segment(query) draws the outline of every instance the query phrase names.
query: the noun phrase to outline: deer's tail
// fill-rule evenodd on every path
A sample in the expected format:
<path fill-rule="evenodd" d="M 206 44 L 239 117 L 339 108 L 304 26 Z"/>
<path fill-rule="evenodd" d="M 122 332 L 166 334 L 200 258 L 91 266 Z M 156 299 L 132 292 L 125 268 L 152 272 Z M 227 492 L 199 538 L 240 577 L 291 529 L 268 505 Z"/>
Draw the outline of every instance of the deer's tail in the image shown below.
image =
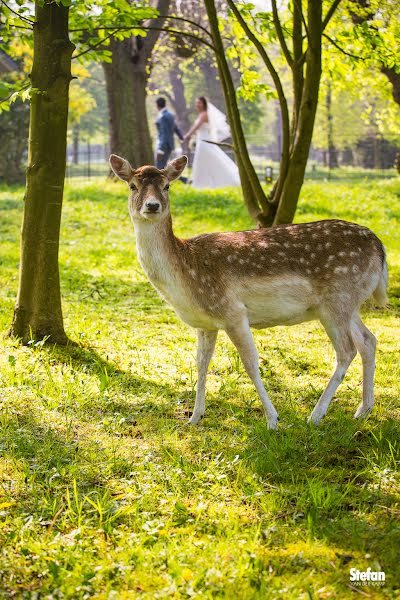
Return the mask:
<path fill-rule="evenodd" d="M 376 288 L 373 293 L 373 297 L 376 302 L 379 306 L 386 306 L 389 302 L 387 294 L 388 282 L 388 270 L 386 258 L 386 253 L 384 248 L 382 245 L 383 251 L 383 257 L 382 270 L 381 275 Z"/>

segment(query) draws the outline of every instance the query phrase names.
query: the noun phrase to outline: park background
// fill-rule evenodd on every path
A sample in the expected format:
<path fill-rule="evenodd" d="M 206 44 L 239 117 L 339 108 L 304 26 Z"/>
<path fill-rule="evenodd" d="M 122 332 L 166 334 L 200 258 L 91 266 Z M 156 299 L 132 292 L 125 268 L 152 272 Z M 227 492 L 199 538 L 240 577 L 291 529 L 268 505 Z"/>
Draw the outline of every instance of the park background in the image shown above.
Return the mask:
<path fill-rule="evenodd" d="M 122 1 L 101 4 L 65 3 L 70 12 L 70 35 L 77 47 L 73 64 L 64 168 L 66 173 L 59 255 L 63 323 L 70 342 L 63 346 L 33 332 L 23 344 L 9 335 L 19 285 L 21 220 L 30 195 L 24 189 L 29 113 L 36 100 L 28 85 L 34 54 L 27 27 L 34 7 L 20 3 L 2 7 L 1 47 L 0 182 L 0 328 L 1 332 L 0 389 L 0 592 L 6 598 L 360 598 L 396 598 L 399 592 L 399 397 L 400 183 L 396 163 L 400 140 L 398 53 L 399 17 L 395 2 L 350 4 L 303 2 L 304 12 L 320 3 L 326 16 L 333 4 L 338 8 L 322 41 L 322 73 L 315 124 L 294 221 L 342 218 L 368 226 L 383 240 L 388 252 L 390 306 L 384 309 L 365 308 L 363 317 L 378 339 L 375 410 L 362 422 L 351 419 L 361 395 L 361 364 L 355 359 L 321 427 L 311 429 L 305 421 L 329 378 L 335 354 L 318 323 L 255 333 L 263 380 L 282 417 L 279 432 L 267 432 L 260 403 L 228 338 L 221 336 L 208 378 L 207 416 L 197 429 L 184 426 L 193 405 L 196 381 L 194 332 L 180 322 L 149 284 L 137 261 L 132 225 L 127 214 L 127 186 L 108 178 L 107 156 L 111 147 L 138 167 L 142 151 L 152 156 L 154 144 L 155 97 L 165 95 L 184 132 L 194 120 L 194 97 L 205 94 L 223 110 L 228 112 L 218 74 L 219 60 L 197 40 L 179 32 L 139 29 L 158 17 L 144 12 L 135 22 L 134 34 L 119 39 L 94 37 L 101 19 L 132 19 L 132 6 Z M 265 66 L 223 2 L 215 2 L 250 158 L 266 196 L 277 182 L 282 145 L 281 108 Z M 171 186 L 171 204 L 176 234 L 186 237 L 209 231 L 243 230 L 257 225 L 239 189 L 196 191 L 178 182 Z M 273 58 L 284 85 L 289 106 L 293 106 L 292 74 L 273 29 L 273 15 L 258 5 L 240 9 Z M 172 14 L 209 26 L 203 2 L 160 2 L 156 5 Z M 356 587 L 349 581 L 349 568 L 368 569 L 386 572 L 385 585 Z M 290 49 L 293 6 L 281 4 L 278 11 Z M 109 119 L 114 101 L 127 126 L 115 129 Z M 94 18 L 91 39 L 73 32 Z M 265 168 L 273 167 L 273 182 L 265 182 Z M 183 23 L 186 33 L 197 35 L 190 23 Z M 107 76 L 115 93 L 107 99 Z"/>

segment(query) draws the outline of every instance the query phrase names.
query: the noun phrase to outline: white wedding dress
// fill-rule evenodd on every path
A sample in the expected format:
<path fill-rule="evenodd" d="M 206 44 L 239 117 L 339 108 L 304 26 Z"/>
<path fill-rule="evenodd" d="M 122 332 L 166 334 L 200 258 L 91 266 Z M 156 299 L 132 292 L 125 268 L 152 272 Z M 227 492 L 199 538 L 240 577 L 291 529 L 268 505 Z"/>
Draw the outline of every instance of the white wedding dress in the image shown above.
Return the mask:
<path fill-rule="evenodd" d="M 231 186 L 240 186 L 240 180 L 238 168 L 234 161 L 217 145 L 206 141 L 220 142 L 230 136 L 230 131 L 224 114 L 213 105 L 208 102 L 208 123 L 203 123 L 197 131 L 195 151 L 192 170 L 192 186 L 197 189 L 216 188 Z"/>

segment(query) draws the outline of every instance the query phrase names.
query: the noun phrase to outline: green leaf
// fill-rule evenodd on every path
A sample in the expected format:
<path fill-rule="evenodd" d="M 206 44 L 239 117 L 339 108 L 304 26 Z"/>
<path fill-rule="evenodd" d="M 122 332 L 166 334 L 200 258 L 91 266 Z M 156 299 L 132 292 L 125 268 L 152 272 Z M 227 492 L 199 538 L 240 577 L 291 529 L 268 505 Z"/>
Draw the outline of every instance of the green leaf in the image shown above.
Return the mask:
<path fill-rule="evenodd" d="M 0 80 L 0 100 L 2 100 L 6 99 L 9 95 L 11 90 L 10 91 L 10 86 L 4 82 L 1 82 Z"/>

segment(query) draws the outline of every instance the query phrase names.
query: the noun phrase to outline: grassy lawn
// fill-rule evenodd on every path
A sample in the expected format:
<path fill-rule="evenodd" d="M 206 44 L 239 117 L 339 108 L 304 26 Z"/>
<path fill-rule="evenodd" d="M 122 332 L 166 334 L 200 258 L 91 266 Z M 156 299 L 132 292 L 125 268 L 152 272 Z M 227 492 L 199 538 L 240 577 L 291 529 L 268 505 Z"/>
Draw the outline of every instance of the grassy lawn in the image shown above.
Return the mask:
<path fill-rule="evenodd" d="M 18 241 L 23 201 L 23 189 L 0 187 L 0 331 L 0 403 L 0 597 L 97 599 L 210 598 L 243 599 L 395 598 L 399 595 L 400 493 L 398 469 L 400 456 L 399 411 L 400 180 L 305 183 L 296 220 L 305 221 L 338 216 L 370 226 L 383 240 L 389 252 L 391 309 L 364 311 L 365 322 L 377 336 L 376 408 L 365 422 L 351 419 L 361 396 L 361 364 L 356 358 L 319 429 L 305 423 L 332 370 L 334 353 L 320 325 L 313 323 L 256 333 L 263 379 L 281 418 L 279 432 L 267 431 L 259 400 L 225 334 L 220 336 L 208 381 L 208 409 L 200 427 L 185 427 L 186 411 L 193 406 L 196 379 L 194 335 L 159 298 L 146 279 L 136 259 L 133 229 L 127 214 L 127 191 L 123 183 L 105 183 L 101 178 L 87 186 L 71 181 L 66 190 L 60 262 L 66 330 L 79 345 L 63 349 L 34 343 L 23 348 L 5 336 L 12 317 L 18 277 Z M 183 237 L 207 231 L 249 228 L 251 224 L 236 192 L 200 193 L 176 183 L 171 196 L 176 232 Z M 349 568 L 386 572 L 385 586 L 350 587 Z"/>

